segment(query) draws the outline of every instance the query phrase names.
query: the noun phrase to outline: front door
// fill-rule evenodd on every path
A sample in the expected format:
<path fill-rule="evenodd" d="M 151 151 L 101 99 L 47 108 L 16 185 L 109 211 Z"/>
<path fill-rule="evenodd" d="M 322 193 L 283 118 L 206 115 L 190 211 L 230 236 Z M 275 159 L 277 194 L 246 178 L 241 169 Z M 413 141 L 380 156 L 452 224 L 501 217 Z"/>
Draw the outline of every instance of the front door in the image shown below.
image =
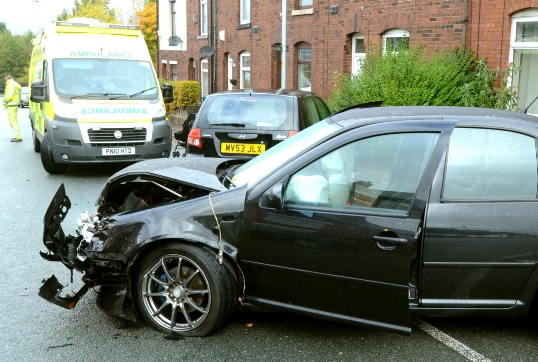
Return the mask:
<path fill-rule="evenodd" d="M 440 159 L 442 132 L 430 130 L 420 132 L 414 131 L 382 134 L 360 139 L 334 139 L 326 143 L 337 147 L 313 156 L 287 178 L 260 197 L 249 200 L 246 205 L 244 226 L 240 236 L 239 254 L 245 275 L 247 300 L 305 314 L 406 332 L 410 332 L 409 309 L 409 288 L 410 266 L 416 255 L 416 246 L 433 173 Z M 274 193 L 281 189 L 283 207 L 273 207 L 266 201 L 270 192 Z"/>

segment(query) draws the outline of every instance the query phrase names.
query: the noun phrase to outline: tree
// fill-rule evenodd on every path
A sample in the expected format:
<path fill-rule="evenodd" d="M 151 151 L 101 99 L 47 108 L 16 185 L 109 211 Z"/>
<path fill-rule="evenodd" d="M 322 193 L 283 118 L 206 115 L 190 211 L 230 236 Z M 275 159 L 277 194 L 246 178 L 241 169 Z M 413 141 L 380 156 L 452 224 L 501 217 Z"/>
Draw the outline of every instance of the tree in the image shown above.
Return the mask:
<path fill-rule="evenodd" d="M 144 9 L 136 13 L 138 20 L 137 24 L 140 28 L 142 32 L 146 42 L 151 57 L 156 67 L 157 43 L 158 39 L 157 34 L 157 21 L 156 4 L 155 0 L 151 0 L 146 2 Z"/>
<path fill-rule="evenodd" d="M 155 0 L 131 0 L 132 6 L 132 10 L 133 12 L 129 14 L 129 16 L 125 21 L 125 23 L 129 24 L 134 25 L 138 24 L 138 12 L 142 11 L 144 9 L 148 2 L 152 1 L 155 2 Z"/>
<path fill-rule="evenodd" d="M 29 31 L 22 35 L 12 35 L 9 30 L 0 31 L 0 73 L 2 76 L 6 73 L 11 73 L 16 80 L 21 83 L 28 83 L 28 65 L 30 61 L 32 46 L 31 41 L 34 37 L 33 33 Z"/>
<path fill-rule="evenodd" d="M 86 17 L 95 19 L 105 23 L 119 23 L 120 12 L 115 8 L 110 8 L 110 0 L 75 0 L 74 7 L 70 13 L 65 10 L 58 18 L 58 20 L 66 20 L 72 17 Z"/>

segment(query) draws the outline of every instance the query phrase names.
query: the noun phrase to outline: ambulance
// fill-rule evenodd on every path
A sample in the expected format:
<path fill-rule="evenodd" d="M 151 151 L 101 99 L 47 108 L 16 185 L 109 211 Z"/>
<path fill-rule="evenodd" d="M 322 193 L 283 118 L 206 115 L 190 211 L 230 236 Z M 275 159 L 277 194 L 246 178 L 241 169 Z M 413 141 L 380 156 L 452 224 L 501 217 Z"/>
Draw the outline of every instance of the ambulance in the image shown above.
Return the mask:
<path fill-rule="evenodd" d="M 89 18 L 72 18 L 65 22 L 57 21 L 35 38 L 29 69 L 29 79 L 31 83 L 30 106 L 30 117 L 34 151 L 39 152 L 44 169 L 51 174 L 62 173 L 71 164 L 135 162 L 146 159 L 170 157 L 172 142 L 172 130 L 165 111 L 165 103 L 173 102 L 173 90 L 170 84 L 159 85 L 146 43 L 138 26 L 107 24 Z"/>

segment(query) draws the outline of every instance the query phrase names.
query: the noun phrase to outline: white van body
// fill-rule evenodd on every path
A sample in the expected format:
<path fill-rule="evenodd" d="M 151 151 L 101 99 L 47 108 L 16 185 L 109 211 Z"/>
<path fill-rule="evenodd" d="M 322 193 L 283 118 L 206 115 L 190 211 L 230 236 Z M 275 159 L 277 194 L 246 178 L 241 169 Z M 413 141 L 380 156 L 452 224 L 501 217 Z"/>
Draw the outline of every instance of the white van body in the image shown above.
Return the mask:
<path fill-rule="evenodd" d="M 50 173 L 63 172 L 68 164 L 119 162 L 134 162 L 145 159 L 169 157 L 172 143 L 172 134 L 170 124 L 166 117 L 163 96 L 155 72 L 145 41 L 138 27 L 101 23 L 92 19 L 75 18 L 65 22 L 57 22 L 35 38 L 28 79 L 32 84 L 30 108 L 34 150 L 40 152 L 44 168 Z M 169 102 L 172 98 L 170 89 L 170 96 L 164 98 Z"/>

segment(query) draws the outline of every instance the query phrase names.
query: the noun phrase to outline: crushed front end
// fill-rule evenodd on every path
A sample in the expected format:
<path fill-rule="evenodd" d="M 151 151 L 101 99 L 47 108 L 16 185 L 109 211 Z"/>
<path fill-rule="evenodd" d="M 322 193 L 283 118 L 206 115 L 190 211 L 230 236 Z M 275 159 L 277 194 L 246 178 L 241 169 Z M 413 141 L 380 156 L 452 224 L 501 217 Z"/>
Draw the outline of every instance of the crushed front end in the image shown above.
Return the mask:
<path fill-rule="evenodd" d="M 76 270 L 84 274 L 82 278 L 84 285 L 77 293 L 72 291 L 62 296 L 63 286 L 54 275 L 45 281 L 39 292 L 39 296 L 52 303 L 71 310 L 90 288 L 98 286 L 100 292 L 97 300 L 100 307 L 111 314 L 125 317 L 122 306 L 125 295 L 125 260 L 109 260 L 102 262 L 88 257 L 91 252 L 92 239 L 99 231 L 98 229 L 103 227 L 98 216 L 83 213 L 78 221 L 78 228 L 76 236 L 64 234 L 61 224 L 71 206 L 70 201 L 65 192 L 63 183 L 57 191 L 44 217 L 44 228 L 43 241 L 48 251 L 39 253 L 45 260 L 62 262 L 72 272 Z M 104 289 L 113 288 L 113 292 L 102 293 Z M 107 298 L 110 294 L 113 298 Z"/>

